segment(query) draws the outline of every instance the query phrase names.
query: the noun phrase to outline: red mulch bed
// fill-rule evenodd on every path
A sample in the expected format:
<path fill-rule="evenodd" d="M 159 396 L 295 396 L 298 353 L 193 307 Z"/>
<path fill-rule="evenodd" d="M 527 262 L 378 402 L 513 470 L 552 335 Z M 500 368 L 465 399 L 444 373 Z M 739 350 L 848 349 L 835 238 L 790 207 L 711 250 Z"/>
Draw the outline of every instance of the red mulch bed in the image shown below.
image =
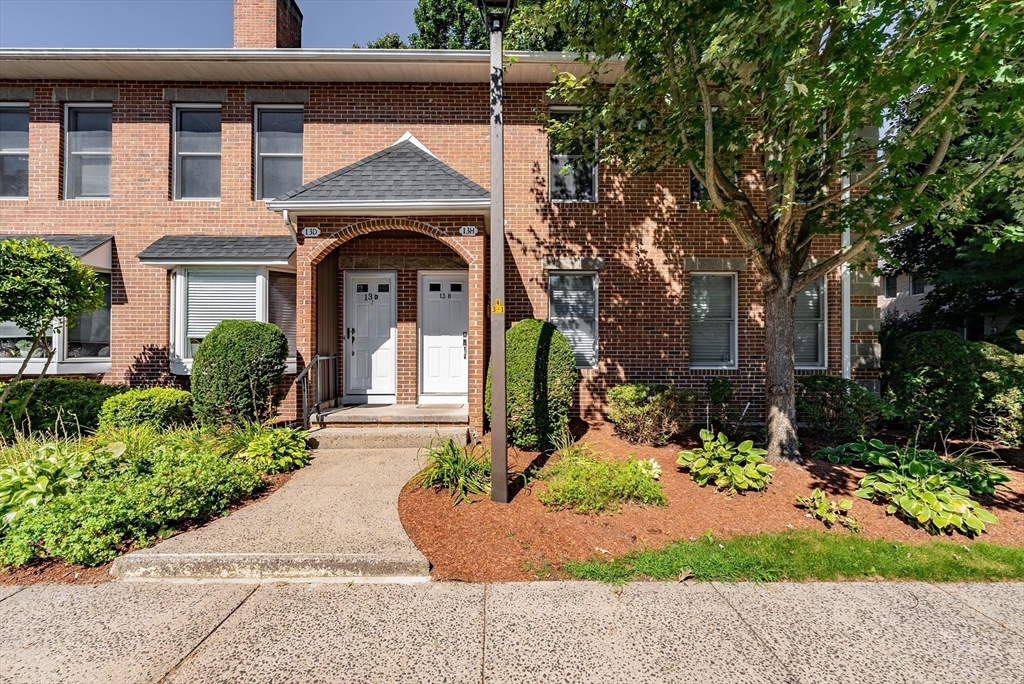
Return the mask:
<path fill-rule="evenodd" d="M 0 569 L 0 586 L 26 585 L 46 583 L 51 584 L 96 585 L 113 580 L 109 573 L 110 563 L 101 566 L 91 567 L 78 564 L 67 564 L 54 560 L 46 560 L 18 568 L 10 568 Z M 241 501 L 228 508 L 228 513 L 233 512 L 258 501 L 270 495 L 290 479 L 294 471 L 265 476 L 268 485 L 255 496 Z M 176 530 L 177 534 L 198 528 L 198 525 L 188 525 Z M 127 549 L 126 553 L 135 549 Z"/>
<path fill-rule="evenodd" d="M 764 493 L 749 493 L 731 497 L 697 485 L 675 464 L 678 450 L 697 445 L 695 434 L 662 448 L 631 445 L 617 437 L 608 423 L 581 424 L 582 440 L 606 456 L 655 458 L 662 467 L 661 483 L 669 503 L 666 508 L 626 506 L 621 513 L 601 516 L 580 515 L 568 511 L 548 512 L 532 490 L 544 486 L 540 481 L 518 492 L 507 506 L 484 500 L 453 507 L 448 493 L 425 490 L 411 483 L 406 486 L 399 498 L 399 513 L 407 533 L 432 564 L 434 579 L 473 581 L 517 581 L 559 576 L 558 569 L 566 559 L 585 560 L 604 551 L 613 556 L 644 547 L 660 547 L 670 540 L 694 538 L 708 531 L 722 537 L 799 529 L 825 530 L 824 526 L 795 505 L 795 497 L 820 487 L 831 498 L 851 498 L 854 502 L 852 513 L 861 523 L 863 536 L 917 543 L 937 538 L 886 513 L 884 506 L 852 497 L 863 470 L 809 459 L 802 464 L 778 464 L 771 484 Z M 979 540 L 1016 545 L 1024 543 L 1024 451 L 999 453 L 1008 463 L 1012 491 L 1003 490 L 994 498 L 979 497 L 979 502 L 1000 518 Z M 520 472 L 543 455 L 509 450 L 510 469 Z M 957 533 L 949 538 L 968 544 L 972 540 Z"/>

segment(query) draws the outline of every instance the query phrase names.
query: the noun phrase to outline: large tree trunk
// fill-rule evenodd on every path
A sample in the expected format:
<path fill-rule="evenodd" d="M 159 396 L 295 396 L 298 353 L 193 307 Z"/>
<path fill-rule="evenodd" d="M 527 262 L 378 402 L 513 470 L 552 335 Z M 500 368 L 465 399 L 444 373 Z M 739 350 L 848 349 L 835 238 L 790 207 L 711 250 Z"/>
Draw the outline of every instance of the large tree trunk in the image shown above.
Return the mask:
<path fill-rule="evenodd" d="M 765 378 L 766 398 L 767 460 L 794 460 L 798 455 L 798 445 L 795 420 L 794 337 L 795 297 L 790 282 L 786 282 L 774 288 L 765 288 L 765 333 L 766 355 Z"/>

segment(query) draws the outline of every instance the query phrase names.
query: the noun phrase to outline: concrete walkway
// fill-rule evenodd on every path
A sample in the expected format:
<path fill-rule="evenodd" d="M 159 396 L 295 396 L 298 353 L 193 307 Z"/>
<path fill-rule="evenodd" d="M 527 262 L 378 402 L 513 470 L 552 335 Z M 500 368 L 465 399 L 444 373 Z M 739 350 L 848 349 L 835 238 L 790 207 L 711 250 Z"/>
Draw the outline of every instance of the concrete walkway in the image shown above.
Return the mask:
<path fill-rule="evenodd" d="M 398 516 L 397 503 L 401 488 L 420 468 L 416 449 L 315 450 L 312 464 L 297 472 L 282 488 L 266 498 L 203 527 L 117 559 L 110 572 L 120 578 L 302 579 L 359 576 L 392 576 L 429 578 L 429 564 L 405 533 Z"/>
<path fill-rule="evenodd" d="M 0 681 L 5 683 L 238 682 L 784 682 L 803 683 L 974 682 L 1018 684 L 1024 681 L 1024 584 L 936 585 L 917 583 L 864 583 L 748 585 L 637 583 L 619 589 L 592 583 L 473 584 L 205 583 L 134 581 L 87 587 L 39 585 L 23 589 L 0 587 Z"/>

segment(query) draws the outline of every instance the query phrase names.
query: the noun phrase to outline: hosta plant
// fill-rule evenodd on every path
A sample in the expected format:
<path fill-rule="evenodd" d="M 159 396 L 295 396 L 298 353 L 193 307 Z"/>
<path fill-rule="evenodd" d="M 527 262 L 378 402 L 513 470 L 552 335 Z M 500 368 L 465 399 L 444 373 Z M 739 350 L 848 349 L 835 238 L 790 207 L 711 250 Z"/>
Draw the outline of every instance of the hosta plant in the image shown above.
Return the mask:
<path fill-rule="evenodd" d="M 827 527 L 831 528 L 837 523 L 856 533 L 860 531 L 860 523 L 848 514 L 853 505 L 851 500 L 845 499 L 834 501 L 827 498 L 826 494 L 816 487 L 808 497 L 796 496 L 796 504 L 807 509 L 807 516 L 821 520 Z"/>
<path fill-rule="evenodd" d="M 679 453 L 677 463 L 690 471 L 691 477 L 699 486 L 706 486 L 712 483 L 720 490 L 733 492 L 765 489 L 770 482 L 775 468 L 765 463 L 763 457 L 765 450 L 753 447 L 753 442 L 748 440 L 737 445 L 729 440 L 723 432 L 716 436 L 711 431 L 704 429 L 699 432 L 704 447 L 691 450 L 686 450 Z"/>
<path fill-rule="evenodd" d="M 985 525 L 998 523 L 997 518 L 969 498 L 969 491 L 952 483 L 948 476 L 937 474 L 922 478 L 888 468 L 870 473 L 860 481 L 860 488 L 853 495 L 869 500 L 878 500 L 888 503 L 887 513 L 896 515 L 933 533 L 940 533 L 954 529 L 966 535 L 972 535 L 985 531 Z"/>
<path fill-rule="evenodd" d="M 245 450 L 238 453 L 235 457 L 249 464 L 259 472 L 269 474 L 284 472 L 303 467 L 309 463 L 310 456 L 306 441 L 307 433 L 284 428 L 262 430 L 248 445 Z"/>

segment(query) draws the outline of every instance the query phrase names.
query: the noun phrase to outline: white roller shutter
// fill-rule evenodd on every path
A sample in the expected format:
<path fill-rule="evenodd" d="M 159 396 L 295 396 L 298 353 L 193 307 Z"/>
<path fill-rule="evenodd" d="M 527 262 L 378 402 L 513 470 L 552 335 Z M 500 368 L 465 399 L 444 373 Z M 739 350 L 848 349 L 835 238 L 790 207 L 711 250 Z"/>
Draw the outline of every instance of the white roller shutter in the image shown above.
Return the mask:
<path fill-rule="evenodd" d="M 222 320 L 257 320 L 257 269 L 188 269 L 186 273 L 186 338 L 199 339 L 204 337 Z"/>
<path fill-rule="evenodd" d="M 596 366 L 597 360 L 597 303 L 596 276 L 592 274 L 551 274 L 549 281 L 549 319 L 567 338 L 574 352 L 577 366 L 587 368 Z"/>
<path fill-rule="evenodd" d="M 269 276 L 268 310 L 270 322 L 281 328 L 289 342 L 290 355 L 294 356 L 296 351 L 296 275 L 287 273 L 271 272 Z"/>

